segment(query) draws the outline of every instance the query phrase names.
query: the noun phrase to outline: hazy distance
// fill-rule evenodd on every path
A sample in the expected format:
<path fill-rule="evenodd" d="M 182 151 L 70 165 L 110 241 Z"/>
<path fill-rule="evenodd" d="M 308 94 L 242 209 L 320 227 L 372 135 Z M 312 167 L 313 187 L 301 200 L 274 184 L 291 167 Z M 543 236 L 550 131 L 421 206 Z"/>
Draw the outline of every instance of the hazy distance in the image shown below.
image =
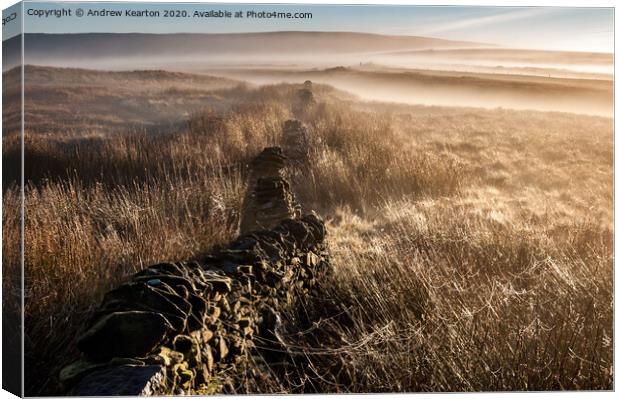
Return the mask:
<path fill-rule="evenodd" d="M 515 49 L 505 48 L 484 42 L 456 41 L 415 36 L 397 36 L 348 32 L 317 32 L 284 31 L 272 32 L 217 34 L 157 34 L 123 33 L 25 34 L 25 64 L 107 70 L 159 69 L 208 74 L 242 80 L 255 84 L 267 84 L 302 81 L 306 79 L 328 84 L 370 100 L 430 105 L 497 107 L 583 113 L 610 116 L 613 111 L 612 103 L 613 55 L 609 53 Z M 13 38 L 3 43 L 10 61 L 16 48 Z M 3 70 L 16 66 L 5 62 Z"/>

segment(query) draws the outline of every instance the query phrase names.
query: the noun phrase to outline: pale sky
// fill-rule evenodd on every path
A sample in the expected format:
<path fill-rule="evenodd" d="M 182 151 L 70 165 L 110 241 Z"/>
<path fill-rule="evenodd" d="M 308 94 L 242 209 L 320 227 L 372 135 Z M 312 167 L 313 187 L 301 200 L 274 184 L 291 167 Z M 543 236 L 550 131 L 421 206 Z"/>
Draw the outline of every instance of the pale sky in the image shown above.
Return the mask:
<path fill-rule="evenodd" d="M 249 10 L 268 11 L 312 12 L 312 19 L 237 19 L 171 18 L 93 17 L 40 17 L 24 15 L 25 32 L 65 33 L 108 32 L 177 33 L 219 33 L 281 31 L 286 30 L 315 31 L 344 31 L 377 33 L 391 35 L 411 35 L 491 43 L 509 47 L 584 51 L 613 52 L 614 13 L 612 8 L 515 7 L 412 6 L 276 5 L 238 4 L 192 4 L 172 3 L 174 9 L 190 12 L 214 10 L 245 11 Z M 172 5 L 159 3 L 48 3 L 24 2 L 24 10 L 48 10 L 56 8 L 77 9 L 109 10 L 142 9 L 162 11 Z"/>

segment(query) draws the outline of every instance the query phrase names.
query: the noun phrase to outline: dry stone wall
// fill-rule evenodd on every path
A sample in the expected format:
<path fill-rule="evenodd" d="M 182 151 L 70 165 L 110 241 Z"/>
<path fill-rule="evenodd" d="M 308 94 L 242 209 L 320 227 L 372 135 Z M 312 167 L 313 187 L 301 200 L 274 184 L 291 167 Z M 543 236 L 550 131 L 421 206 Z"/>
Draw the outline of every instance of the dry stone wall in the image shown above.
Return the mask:
<path fill-rule="evenodd" d="M 316 104 L 316 100 L 313 93 L 313 85 L 311 81 L 307 80 L 304 83 L 302 88 L 298 90 L 296 99 L 292 106 L 292 110 L 294 114 L 297 118 L 301 118 Z"/>
<path fill-rule="evenodd" d="M 62 370 L 61 378 L 69 393 L 81 396 L 178 394 L 218 391 L 217 375 L 220 371 L 243 366 L 254 349 L 253 336 L 263 337 L 265 342 L 276 343 L 280 313 L 312 290 L 318 278 L 329 270 L 329 259 L 325 241 L 324 223 L 313 213 L 297 219 L 286 219 L 270 230 L 259 230 L 240 237 L 228 247 L 200 262 L 161 263 L 142 270 L 130 281 L 107 293 L 87 329 L 78 340 L 78 347 L 83 353 L 83 358 Z"/>
<path fill-rule="evenodd" d="M 267 147 L 257 156 L 252 164 L 252 173 L 250 179 L 250 189 L 244 200 L 240 226 L 240 230 L 242 234 L 258 229 L 270 229 L 277 225 L 284 218 L 299 218 L 301 211 L 285 175 L 285 169 L 288 160 L 284 155 L 280 147 Z"/>
<path fill-rule="evenodd" d="M 60 379 L 67 394 L 82 396 L 154 395 L 218 393 L 226 383 L 221 377 L 242 371 L 259 349 L 255 342 L 261 341 L 260 355 L 282 352 L 279 336 L 282 327 L 280 314 L 314 291 L 317 280 L 330 270 L 324 223 L 315 213 L 303 216 L 286 178 L 287 158 L 280 147 L 270 147 L 263 150 L 254 160 L 241 223 L 241 236 L 226 247 L 199 261 L 155 264 L 135 274 L 131 280 L 107 293 L 76 343 L 82 354 L 80 359 L 62 369 Z M 283 133 L 289 154 L 297 155 L 304 152 L 305 129 L 299 121 L 292 120 L 285 124 Z M 300 101 L 312 100 L 311 83 L 306 82 Z"/>
<path fill-rule="evenodd" d="M 290 162 L 297 166 L 307 161 L 310 149 L 308 133 L 306 128 L 301 121 L 294 119 L 286 121 L 283 126 L 283 144 L 284 152 Z"/>

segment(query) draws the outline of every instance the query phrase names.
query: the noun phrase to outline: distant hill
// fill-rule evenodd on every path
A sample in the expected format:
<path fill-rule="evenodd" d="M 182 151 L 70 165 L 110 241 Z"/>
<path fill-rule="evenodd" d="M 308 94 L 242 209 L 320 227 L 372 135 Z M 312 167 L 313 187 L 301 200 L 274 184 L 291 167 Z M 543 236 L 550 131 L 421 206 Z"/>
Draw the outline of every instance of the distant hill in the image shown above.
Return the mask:
<path fill-rule="evenodd" d="M 5 71 L 10 69 L 16 66 L 21 64 L 21 35 L 18 35 L 2 41 L 2 70 Z"/>
<path fill-rule="evenodd" d="M 154 34 L 132 33 L 37 34 L 25 34 L 26 63 L 44 64 L 51 60 L 55 64 L 60 60 L 115 58 L 120 59 L 142 57 L 163 59 L 225 55 L 252 55 L 339 54 L 337 55 L 376 52 L 405 51 L 431 49 L 446 49 L 480 47 L 489 46 L 479 43 L 455 41 L 413 36 L 389 36 L 376 34 L 344 32 L 317 32 L 284 31 L 278 32 L 222 34 Z"/>
<path fill-rule="evenodd" d="M 240 82 L 225 78 L 156 70 L 141 70 L 116 72 L 26 65 L 23 70 L 25 77 L 25 129 L 33 133 L 63 132 L 65 138 L 71 135 L 95 135 L 121 131 L 169 131 L 185 125 L 191 114 L 206 108 L 218 111 L 230 106 L 232 94 L 225 95 L 238 87 Z M 21 119 L 20 97 L 22 92 L 20 82 L 22 68 L 16 67 L 3 73 L 3 132 L 19 131 Z"/>
<path fill-rule="evenodd" d="M 542 50 L 507 48 L 466 48 L 438 49 L 428 49 L 388 52 L 383 55 L 399 57 L 425 57 L 442 58 L 446 59 L 451 58 L 461 60 L 492 60 L 514 62 L 549 63 L 578 64 L 612 64 L 614 55 L 611 53 L 589 52 L 566 51 L 556 50 Z"/>

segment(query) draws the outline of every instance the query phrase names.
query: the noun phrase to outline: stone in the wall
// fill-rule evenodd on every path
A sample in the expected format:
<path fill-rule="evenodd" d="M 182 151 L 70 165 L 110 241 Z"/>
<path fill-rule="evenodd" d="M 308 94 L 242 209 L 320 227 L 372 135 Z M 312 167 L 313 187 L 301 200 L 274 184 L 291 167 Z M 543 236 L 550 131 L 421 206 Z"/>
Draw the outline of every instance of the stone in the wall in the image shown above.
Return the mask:
<path fill-rule="evenodd" d="M 151 351 L 163 342 L 172 327 L 166 318 L 160 313 L 140 311 L 127 311 L 125 312 L 115 312 L 104 316 L 100 319 L 84 334 L 77 341 L 78 348 L 92 359 L 97 360 L 105 360 L 117 357 L 126 357 L 141 356 Z"/>
<path fill-rule="evenodd" d="M 149 365 L 139 366 L 126 365 L 122 366 L 113 366 L 106 368 L 97 370 L 92 373 L 85 376 L 70 394 L 77 396 L 152 396 L 165 393 L 166 381 L 166 370 L 164 366 L 160 365 Z"/>
<path fill-rule="evenodd" d="M 287 164 L 287 159 L 280 147 L 267 147 L 252 161 L 252 173 L 256 178 L 261 177 L 277 177 L 281 176 L 283 171 Z"/>

